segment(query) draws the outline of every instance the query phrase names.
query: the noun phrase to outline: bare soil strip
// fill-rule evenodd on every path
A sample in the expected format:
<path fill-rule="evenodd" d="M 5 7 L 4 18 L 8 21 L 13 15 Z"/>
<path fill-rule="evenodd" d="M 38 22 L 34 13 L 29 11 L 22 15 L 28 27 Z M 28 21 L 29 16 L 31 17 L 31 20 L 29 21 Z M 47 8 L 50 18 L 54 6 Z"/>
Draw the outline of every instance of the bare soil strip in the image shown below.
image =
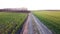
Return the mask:
<path fill-rule="evenodd" d="M 29 15 L 26 22 L 25 23 L 23 27 L 23 33 L 19 33 L 22 34 L 28 34 L 28 25 L 30 18 L 29 20 L 30 16 L 30 13 Z"/>
<path fill-rule="evenodd" d="M 28 25 L 28 34 L 34 34 L 33 29 L 32 20 L 32 16 L 30 12 L 30 15 L 29 20 L 30 18 Z"/>
<path fill-rule="evenodd" d="M 32 22 L 33 26 L 33 30 L 34 34 L 40 34 L 40 33 L 34 20 L 33 18 Z"/>

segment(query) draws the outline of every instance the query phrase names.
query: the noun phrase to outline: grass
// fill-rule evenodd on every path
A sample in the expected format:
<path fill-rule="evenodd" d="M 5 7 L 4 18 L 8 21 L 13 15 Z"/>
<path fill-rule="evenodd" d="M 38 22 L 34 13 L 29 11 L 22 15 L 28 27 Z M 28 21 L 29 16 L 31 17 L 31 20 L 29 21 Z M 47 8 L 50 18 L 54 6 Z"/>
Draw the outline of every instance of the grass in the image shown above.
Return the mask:
<path fill-rule="evenodd" d="M 0 12 L 0 34 L 15 34 L 20 27 L 21 29 L 21 26 L 26 18 L 27 16 L 27 14 L 23 13 L 10 13 L 4 12 Z"/>
<path fill-rule="evenodd" d="M 53 33 L 54 34 L 60 34 L 60 11 L 36 11 L 34 12 L 33 12 L 35 16 L 39 18 L 39 20 L 41 20 Z"/>

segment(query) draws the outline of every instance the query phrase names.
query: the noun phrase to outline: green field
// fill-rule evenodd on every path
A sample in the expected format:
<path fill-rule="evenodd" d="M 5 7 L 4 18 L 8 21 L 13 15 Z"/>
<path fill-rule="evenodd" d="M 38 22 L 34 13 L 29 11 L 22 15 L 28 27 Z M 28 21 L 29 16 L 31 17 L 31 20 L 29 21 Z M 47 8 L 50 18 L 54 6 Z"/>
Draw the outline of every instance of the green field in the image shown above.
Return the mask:
<path fill-rule="evenodd" d="M 54 34 L 60 34 L 60 11 L 36 11 L 32 13 L 34 14 L 34 15 L 40 19 L 38 20 L 41 20 L 53 33 Z"/>
<path fill-rule="evenodd" d="M 20 27 L 21 29 L 21 26 L 26 18 L 27 16 L 27 14 L 25 13 L 10 13 L 4 12 L 0 12 L 0 34 L 15 34 Z"/>

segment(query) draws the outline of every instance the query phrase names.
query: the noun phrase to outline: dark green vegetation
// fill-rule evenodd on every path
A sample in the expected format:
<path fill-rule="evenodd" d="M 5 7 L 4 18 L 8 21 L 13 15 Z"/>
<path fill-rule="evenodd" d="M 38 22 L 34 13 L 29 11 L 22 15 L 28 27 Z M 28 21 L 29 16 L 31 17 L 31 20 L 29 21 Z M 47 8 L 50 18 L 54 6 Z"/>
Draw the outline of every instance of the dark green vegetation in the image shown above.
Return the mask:
<path fill-rule="evenodd" d="M 25 13 L 10 13 L 4 12 L 0 12 L 0 34 L 15 34 L 20 27 L 21 29 L 21 26 L 26 18 L 27 16 L 27 14 Z"/>
<path fill-rule="evenodd" d="M 39 20 L 41 20 L 51 31 L 55 34 L 60 34 L 60 11 L 37 11 L 33 12 L 35 16 L 39 18 Z"/>

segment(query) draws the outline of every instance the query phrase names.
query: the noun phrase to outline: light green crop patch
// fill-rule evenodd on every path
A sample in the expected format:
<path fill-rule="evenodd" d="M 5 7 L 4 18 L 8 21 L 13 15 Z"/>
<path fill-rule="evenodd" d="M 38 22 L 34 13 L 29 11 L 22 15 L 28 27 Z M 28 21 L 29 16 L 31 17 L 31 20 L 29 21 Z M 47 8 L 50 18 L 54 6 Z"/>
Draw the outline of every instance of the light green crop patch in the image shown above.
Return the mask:
<path fill-rule="evenodd" d="M 39 12 L 36 11 L 32 13 L 41 20 L 53 33 L 54 31 L 54 34 L 60 34 L 60 11 L 39 11 L 41 12 L 37 11 Z"/>

